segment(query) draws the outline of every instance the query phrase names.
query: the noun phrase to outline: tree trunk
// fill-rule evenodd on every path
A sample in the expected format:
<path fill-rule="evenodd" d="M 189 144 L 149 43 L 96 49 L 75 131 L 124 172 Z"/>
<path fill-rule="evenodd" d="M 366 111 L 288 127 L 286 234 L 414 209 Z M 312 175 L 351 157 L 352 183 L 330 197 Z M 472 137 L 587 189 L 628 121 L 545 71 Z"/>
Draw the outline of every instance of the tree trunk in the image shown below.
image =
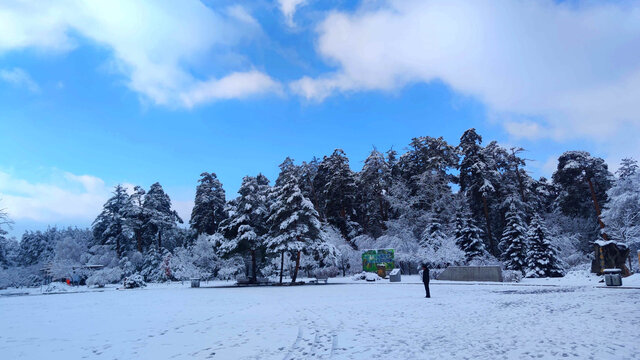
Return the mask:
<path fill-rule="evenodd" d="M 297 254 L 296 258 L 296 262 L 293 275 L 291 283 L 294 284 L 296 281 L 298 273 L 300 263 L 301 251 L 298 251 Z"/>
<path fill-rule="evenodd" d="M 282 284 L 283 277 L 283 273 L 284 257 L 284 251 L 282 251 L 281 254 L 281 261 L 280 272 L 280 276 L 279 283 Z"/>
<path fill-rule="evenodd" d="M 253 283 L 257 283 L 257 270 L 256 272 L 257 263 L 255 254 L 255 250 L 251 250 L 252 271 L 252 275 L 251 280 Z"/>
<path fill-rule="evenodd" d="M 135 231 L 135 233 L 137 248 L 138 252 L 142 253 L 142 241 L 141 230 L 139 229 Z"/>
<path fill-rule="evenodd" d="M 596 195 L 593 184 L 590 178 L 587 178 L 587 183 L 588 183 L 594 205 L 596 212 L 598 223 L 600 227 L 601 230 L 604 230 L 605 226 L 604 222 L 601 219 L 601 212 L 599 204 Z M 609 240 L 608 235 L 603 231 L 601 231 L 601 235 L 604 240 L 607 241 Z"/>
<path fill-rule="evenodd" d="M 119 234 L 116 238 L 116 251 L 118 259 L 120 259 L 121 255 L 120 235 L 119 237 Z"/>
<path fill-rule="evenodd" d="M 159 252 L 162 247 L 162 232 L 163 231 L 159 230 L 158 235 L 158 248 Z"/>
<path fill-rule="evenodd" d="M 521 197 L 521 200 L 524 202 L 522 203 L 526 203 L 526 201 L 523 183 L 517 162 L 515 166 L 516 167 L 516 171 L 517 179 L 519 184 L 519 188 Z"/>
<path fill-rule="evenodd" d="M 494 241 L 492 235 L 490 222 L 488 208 L 486 198 L 484 195 L 482 195 L 483 207 L 487 228 L 487 233 L 489 240 L 489 242 L 490 252 L 495 256 Z"/>

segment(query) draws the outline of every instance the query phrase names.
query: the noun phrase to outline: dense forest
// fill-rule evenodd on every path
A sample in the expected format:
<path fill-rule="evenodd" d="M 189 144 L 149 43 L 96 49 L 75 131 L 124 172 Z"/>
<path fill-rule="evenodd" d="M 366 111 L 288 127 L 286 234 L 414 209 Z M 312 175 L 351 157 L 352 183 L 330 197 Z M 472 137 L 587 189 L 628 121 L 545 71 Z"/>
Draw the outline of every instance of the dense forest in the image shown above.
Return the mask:
<path fill-rule="evenodd" d="M 443 138 L 419 137 L 412 139 L 405 152 L 371 150 L 360 172 L 352 172 L 345 152 L 338 148 L 330 155 L 297 164 L 289 157 L 281 163 L 279 176 L 273 183 L 261 174 L 244 177 L 237 196 L 228 196 L 215 173 L 202 172 L 197 184 L 194 207 L 187 226 L 172 208 L 170 198 L 158 182 L 147 190 L 138 186 L 128 191 L 118 184 L 90 229 L 50 228 L 45 231 L 26 231 L 19 240 L 7 237 L 6 227 L 11 223 L 5 212 L 0 213 L 0 287 L 38 285 L 49 279 L 86 278 L 87 284 L 100 285 L 121 281 L 123 277 L 139 274 L 147 281 L 183 280 L 192 277 L 227 279 L 243 276 L 253 279 L 284 274 L 294 282 L 299 275 L 310 276 L 317 272 L 345 275 L 362 271 L 361 254 L 363 249 L 392 248 L 396 250 L 396 263 L 404 273 L 415 273 L 420 263 L 427 263 L 436 270 L 454 264 L 501 264 L 503 268 L 530 277 L 562 276 L 569 269 L 588 269 L 594 241 L 603 238 L 627 243 L 634 253 L 640 244 L 640 176 L 635 159 L 624 159 L 615 175 L 610 172 L 605 161 L 584 151 L 567 151 L 559 157 L 557 168 L 551 179 L 530 177 L 522 148 L 504 148 L 494 141 L 485 144 L 474 128 L 463 133 L 457 145 L 448 144 Z M 88 269 L 86 265 L 102 265 L 98 271 Z"/>

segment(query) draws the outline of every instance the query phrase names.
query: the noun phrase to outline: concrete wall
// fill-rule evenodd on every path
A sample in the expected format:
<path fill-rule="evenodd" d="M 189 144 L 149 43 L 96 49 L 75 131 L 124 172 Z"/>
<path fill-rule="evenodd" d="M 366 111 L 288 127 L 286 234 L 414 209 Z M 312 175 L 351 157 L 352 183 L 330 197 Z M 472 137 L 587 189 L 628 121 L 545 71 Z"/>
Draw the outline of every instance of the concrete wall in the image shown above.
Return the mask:
<path fill-rule="evenodd" d="M 502 282 L 503 280 L 500 266 L 450 266 L 438 276 L 437 280 L 464 281 L 483 281 Z"/>

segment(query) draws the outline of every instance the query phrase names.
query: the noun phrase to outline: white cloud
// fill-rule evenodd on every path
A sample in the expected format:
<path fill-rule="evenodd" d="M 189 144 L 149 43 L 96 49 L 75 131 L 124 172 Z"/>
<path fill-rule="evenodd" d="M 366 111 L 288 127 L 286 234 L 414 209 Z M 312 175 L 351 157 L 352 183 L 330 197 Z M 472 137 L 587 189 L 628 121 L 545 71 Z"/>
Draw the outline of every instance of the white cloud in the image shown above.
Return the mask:
<path fill-rule="evenodd" d="M 630 131 L 640 135 L 640 2 L 564 2 L 523 0 L 495 1 L 484 0 L 462 1 L 387 0 L 374 7 L 364 6 L 352 13 L 333 11 L 318 26 L 317 50 L 336 70 L 316 78 L 304 77 L 290 84 L 293 91 L 312 101 L 321 101 L 332 94 L 372 90 L 392 91 L 413 83 L 441 80 L 458 93 L 472 96 L 486 104 L 490 112 L 504 116 L 506 129 L 516 136 L 564 139 L 581 136 L 608 143 L 617 134 Z M 529 119 L 521 122 L 509 121 L 514 117 Z"/>
<path fill-rule="evenodd" d="M 263 73 L 253 70 L 254 71 L 232 73 L 221 79 L 214 79 L 194 85 L 189 91 L 182 94 L 182 102 L 188 107 L 192 107 L 197 105 L 210 99 L 224 99 L 243 98 L 252 95 L 267 93 L 282 93 L 281 85 Z"/>
<path fill-rule="evenodd" d="M 55 222 L 73 220 L 93 220 L 101 210 L 103 204 L 109 196 L 111 189 L 105 185 L 104 181 L 96 177 L 88 175 L 79 175 L 63 172 L 55 172 L 47 182 L 34 183 L 16 177 L 11 174 L 0 171 L 0 197 L 2 201 L 2 205 L 7 211 L 11 219 L 19 221 L 24 220 L 30 220 L 38 222 Z"/>
<path fill-rule="evenodd" d="M 78 45 L 76 33 L 111 51 L 114 69 L 125 76 L 129 88 L 157 104 L 172 106 L 184 106 L 180 102 L 184 95 L 203 82 L 215 81 L 213 76 L 195 77 L 194 69 L 200 74 L 213 56 L 232 53 L 241 41 L 250 40 L 262 34 L 260 24 L 242 7 L 237 5 L 215 11 L 196 0 L 175 1 L 169 0 L 142 0 L 138 1 L 118 0 L 110 1 L 64 0 L 52 2 L 27 2 L 16 0 L 0 2 L 0 53 L 23 49 L 34 49 L 45 52 L 68 52 Z M 250 92 L 237 92 L 238 96 L 243 97 L 255 92 L 257 85 L 245 86 Z M 214 93 L 207 99 L 202 98 L 201 102 L 217 100 Z"/>
<path fill-rule="evenodd" d="M 278 0 L 279 6 L 285 18 L 287 25 L 294 28 L 295 24 L 293 18 L 298 7 L 303 6 L 306 2 L 306 0 Z"/>
<path fill-rule="evenodd" d="M 0 171 L 0 208 L 5 209 L 12 220 L 19 224 L 38 224 L 42 225 L 55 224 L 90 224 L 100 212 L 107 199 L 112 196 L 113 186 L 106 184 L 104 180 L 92 175 L 78 175 L 57 170 L 53 170 L 45 176 L 45 180 L 38 182 L 27 181 L 9 172 Z M 172 205 L 184 220 L 188 222 L 193 204 L 193 200 L 172 199 Z M 135 185 L 128 183 L 121 184 L 131 194 Z"/>
<path fill-rule="evenodd" d="M 13 68 L 11 69 L 0 69 L 0 79 L 15 86 L 19 87 L 23 87 L 27 89 L 32 92 L 36 93 L 40 91 L 40 87 L 38 85 L 31 77 L 27 72 L 20 68 Z"/>

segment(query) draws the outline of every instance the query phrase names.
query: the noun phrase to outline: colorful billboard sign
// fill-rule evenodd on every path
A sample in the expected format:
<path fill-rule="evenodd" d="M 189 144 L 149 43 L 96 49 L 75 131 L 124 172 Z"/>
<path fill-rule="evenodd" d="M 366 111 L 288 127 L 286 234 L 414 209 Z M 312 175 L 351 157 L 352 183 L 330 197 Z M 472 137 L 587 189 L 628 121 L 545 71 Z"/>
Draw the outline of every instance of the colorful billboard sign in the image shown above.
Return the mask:
<path fill-rule="evenodd" d="M 363 252 L 362 256 L 363 266 L 363 270 L 367 272 L 377 272 L 377 264 L 384 264 L 387 270 L 389 271 L 395 267 L 394 260 L 395 249 L 378 249 L 376 250 L 367 250 Z"/>

